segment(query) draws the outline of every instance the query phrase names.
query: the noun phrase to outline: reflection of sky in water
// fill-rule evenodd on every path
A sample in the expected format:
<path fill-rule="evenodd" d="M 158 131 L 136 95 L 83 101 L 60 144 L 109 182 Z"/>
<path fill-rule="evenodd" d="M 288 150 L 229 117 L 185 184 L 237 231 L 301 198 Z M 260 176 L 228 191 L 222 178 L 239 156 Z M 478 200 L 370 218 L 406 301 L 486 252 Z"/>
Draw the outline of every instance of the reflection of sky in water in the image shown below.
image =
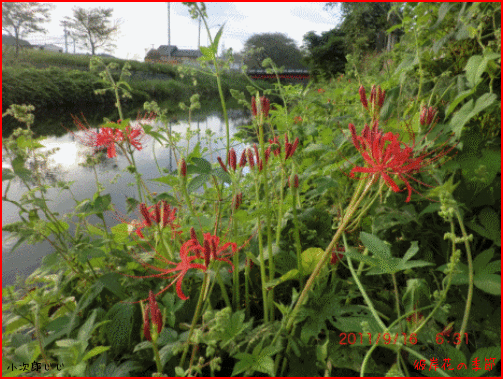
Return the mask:
<path fill-rule="evenodd" d="M 73 135 L 69 133 L 61 137 L 48 137 L 40 142 L 46 147 L 40 150 L 59 149 L 50 158 L 44 168 L 45 178 L 74 182 L 70 187 L 76 199 L 80 201 L 92 198 L 96 190 L 96 185 L 92 169 L 80 166 L 85 160 L 85 155 L 92 152 L 91 148 L 81 145 Z M 117 151 L 119 155 L 111 160 L 107 158 L 97 166 L 98 179 L 105 188 L 104 194 L 110 193 L 116 210 L 124 214 L 126 213 L 126 197 L 137 198 L 137 187 L 133 176 L 128 172 L 123 171 L 128 165 L 127 159 Z M 26 274 L 31 272 L 40 265 L 41 258 L 54 250 L 47 242 L 35 245 L 22 244 L 14 253 L 9 252 L 17 241 L 5 239 L 10 234 L 2 231 L 2 266 L 3 286 L 12 284 L 16 273 Z M 169 187 L 150 180 L 167 174 L 159 173 L 155 161 L 155 157 L 161 169 L 176 170 L 176 160 L 169 148 L 164 148 L 152 138 L 144 139 L 143 150 L 135 152 L 136 166 L 150 190 L 160 193 L 169 191 Z M 216 116 L 209 116 L 206 120 L 199 122 L 200 134 L 192 137 L 189 142 L 189 151 L 191 151 L 199 140 L 202 148 L 208 147 L 208 151 L 202 156 L 214 164 L 219 154 L 225 161 L 225 123 Z M 51 210 L 63 215 L 73 211 L 75 203 L 68 191 L 50 188 L 45 196 L 51 200 L 48 204 Z M 11 203 L 3 201 L 2 224 L 7 224 L 20 220 L 17 207 Z M 11 183 L 8 194 L 8 198 L 15 201 L 19 200 L 26 187 L 18 180 L 14 179 Z M 189 123 L 181 122 L 172 126 L 171 131 L 182 133 L 182 139 L 178 144 L 182 154 L 186 155 L 187 143 L 183 138 Z M 113 218 L 111 212 L 106 212 L 105 217 L 108 228 L 118 222 Z M 206 128 L 213 132 L 211 147 L 207 145 Z M 191 130 L 196 134 L 198 127 L 198 122 L 193 120 Z M 233 135 L 237 130 L 230 119 L 230 134 Z M 239 157 L 244 147 L 238 145 L 234 147 Z M 9 162 L 3 161 L 2 168 L 11 168 Z M 7 181 L 2 183 L 2 193 L 5 193 Z M 83 131 L 76 132 L 77 137 L 82 136 Z M 93 215 L 89 221 L 99 221 Z M 70 230 L 73 234 L 74 227 L 70 222 Z M 117 173 L 121 175 L 111 184 Z M 247 166 L 244 172 L 249 172 Z"/>

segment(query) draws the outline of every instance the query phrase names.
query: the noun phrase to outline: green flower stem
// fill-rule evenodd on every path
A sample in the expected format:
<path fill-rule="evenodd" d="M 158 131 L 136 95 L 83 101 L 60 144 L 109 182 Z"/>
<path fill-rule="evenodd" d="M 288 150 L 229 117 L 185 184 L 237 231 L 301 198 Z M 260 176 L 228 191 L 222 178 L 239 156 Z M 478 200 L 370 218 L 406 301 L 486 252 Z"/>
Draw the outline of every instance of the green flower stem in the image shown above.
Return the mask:
<path fill-rule="evenodd" d="M 347 208 L 343 218 L 332 240 L 309 278 L 292 311 L 286 325 L 287 333 L 291 330 L 296 316 L 307 297 L 308 292 L 314 283 L 315 279 L 321 270 L 346 227 L 359 205 L 374 182 L 373 180 L 368 182 L 366 186 L 364 181 L 360 181 Z"/>
<path fill-rule="evenodd" d="M 294 236 L 296 245 L 297 267 L 299 274 L 299 282 L 301 289 L 304 285 L 304 278 L 302 269 L 301 252 L 301 247 L 300 234 L 297 207 L 297 199 L 298 189 L 291 185 L 292 192 L 293 196 L 292 203 L 293 212 L 294 230 Z"/>
<path fill-rule="evenodd" d="M 154 352 L 154 358 L 156 363 L 157 371 L 160 374 L 162 374 L 163 367 L 162 366 L 159 351 L 156 342 L 152 341 L 152 348 Z"/>
<path fill-rule="evenodd" d="M 251 260 L 252 259 L 246 258 L 245 263 L 245 313 L 247 320 L 250 316 L 250 301 L 249 290 L 250 272 L 250 267 L 249 267 Z"/>
<path fill-rule="evenodd" d="M 275 274 L 275 269 L 273 256 L 272 251 L 272 242 L 271 213 L 270 198 L 268 178 L 268 170 L 267 165 L 265 159 L 265 149 L 263 129 L 263 125 L 261 122 L 259 125 L 260 142 L 261 150 L 261 155 L 263 163 L 263 169 L 262 171 L 264 179 L 264 186 L 266 213 L 266 224 L 267 242 L 269 265 L 269 281 L 273 281 Z M 268 302 L 270 314 L 270 320 L 274 320 L 274 308 L 273 304 L 274 298 L 274 290 L 275 289 L 271 288 L 268 294 Z"/>
<path fill-rule="evenodd" d="M 261 213 L 257 212 L 257 223 L 259 246 L 260 272 L 261 274 L 261 283 L 263 300 L 264 312 L 264 322 L 268 322 L 269 318 L 268 305 L 267 297 L 267 293 L 265 285 L 266 281 L 265 264 L 263 248 L 263 242 L 261 226 L 261 219 L 260 214 Z M 261 207 L 260 206 L 259 183 L 257 179 L 255 182 L 255 190 L 257 205 L 257 207 Z"/>
<path fill-rule="evenodd" d="M 473 264 L 470 246 L 469 243 L 469 237 L 464 226 L 463 220 L 459 211 L 457 207 L 455 207 L 455 214 L 459 223 L 463 238 L 466 250 L 468 264 L 469 284 L 468 292 L 462 324 L 461 323 L 460 335 L 463 336 L 467 328 L 468 321 L 470 313 L 472 300 L 473 296 L 474 278 Z M 456 350 L 460 348 L 461 344 L 456 346 Z"/>
<path fill-rule="evenodd" d="M 388 329 L 379 316 L 376 311 L 362 284 L 361 283 L 353 267 L 351 259 L 347 256 L 346 256 L 348 263 L 349 268 L 353 277 L 353 279 L 357 285 L 372 315 L 384 332 L 388 331 Z M 344 244 L 347 246 L 345 236 L 343 233 Z"/>
<path fill-rule="evenodd" d="M 204 275 L 203 282 L 201 286 L 200 292 L 194 315 L 192 321 L 187 340 L 187 344 L 184 349 L 181 360 L 179 366 L 183 368 L 184 363 L 190 346 L 190 341 L 192 336 L 198 319 L 200 315 L 203 303 L 204 297 L 204 293 L 205 293 L 209 278 L 208 272 L 205 272 Z"/>
<path fill-rule="evenodd" d="M 239 268 L 239 249 L 234 253 L 233 258 L 234 269 L 233 274 L 233 304 L 235 305 L 234 309 L 236 310 L 240 309 L 240 291 Z M 234 237 L 237 237 L 238 233 L 237 227 L 237 223 L 235 217 L 232 217 L 232 228 Z M 232 211 L 234 216 L 235 211 L 234 207 Z M 233 192 L 235 193 L 237 197 L 237 190 Z"/>
<path fill-rule="evenodd" d="M 225 284 L 224 284 L 220 274 L 220 270 L 221 262 L 219 262 L 218 267 L 215 273 L 217 281 L 218 281 L 219 285 L 221 288 L 222 295 L 226 304 L 226 307 L 228 307 L 232 309 L 232 305 L 228 296 L 226 289 Z M 237 271 L 236 266 L 234 270 L 235 271 Z"/>

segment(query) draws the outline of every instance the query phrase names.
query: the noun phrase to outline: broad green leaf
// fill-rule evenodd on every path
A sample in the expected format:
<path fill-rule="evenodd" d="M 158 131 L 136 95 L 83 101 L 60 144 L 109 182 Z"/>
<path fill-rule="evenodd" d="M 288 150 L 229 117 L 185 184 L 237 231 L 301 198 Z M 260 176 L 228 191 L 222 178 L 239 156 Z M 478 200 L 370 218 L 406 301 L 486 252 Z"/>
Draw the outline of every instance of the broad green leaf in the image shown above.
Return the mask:
<path fill-rule="evenodd" d="M 465 67 L 466 76 L 468 83 L 471 88 L 475 87 L 480 81 L 482 74 L 485 70 L 487 62 L 481 55 L 475 55 L 470 57 Z"/>
<path fill-rule="evenodd" d="M 499 346 L 494 346 L 492 347 L 485 347 L 477 349 L 472 355 L 469 362 L 479 362 L 479 366 L 482 370 L 469 370 L 469 375 L 467 376 L 476 377 L 481 376 L 487 373 L 487 370 L 484 369 L 486 364 L 490 364 L 493 370 L 501 359 L 501 350 Z M 501 373 L 492 371 L 492 372 L 497 375 Z"/>
<path fill-rule="evenodd" d="M 79 330 L 78 334 L 77 339 L 83 341 L 87 341 L 91 335 L 94 328 L 94 323 L 97 315 L 97 311 L 93 310 L 90 316 Z"/>
<path fill-rule="evenodd" d="M 324 251 L 320 248 L 309 248 L 302 252 L 301 257 L 301 266 L 303 271 L 302 274 L 305 275 L 312 273 L 318 263 L 323 255 Z"/>
<path fill-rule="evenodd" d="M 492 104 L 497 98 L 495 94 L 485 93 L 476 100 L 475 105 L 473 99 L 463 105 L 461 109 L 456 112 L 452 118 L 450 123 L 452 131 L 456 134 L 457 137 L 461 136 L 462 131 L 465 124 L 473 117 Z"/>
<path fill-rule="evenodd" d="M 103 284 L 103 286 L 118 297 L 119 299 L 124 300 L 127 296 L 119 280 L 124 277 L 117 273 L 108 273 L 99 277 L 99 281 Z"/>
<path fill-rule="evenodd" d="M 135 325 L 135 312 L 137 310 L 134 304 L 124 303 L 116 303 L 107 314 L 106 318 L 111 321 L 106 330 L 107 339 L 113 350 L 117 353 L 121 351 L 129 349 L 136 331 L 134 327 Z"/>
<path fill-rule="evenodd" d="M 195 166 L 192 171 L 192 172 L 202 174 L 210 173 L 212 169 L 211 164 L 210 162 L 203 158 L 195 158 L 195 157 L 191 159 L 191 164 L 192 162 Z"/>
<path fill-rule="evenodd" d="M 82 361 L 85 361 L 108 350 L 112 347 L 109 346 L 97 346 L 85 354 L 85 355 L 82 359 Z"/>
<path fill-rule="evenodd" d="M 187 186 L 187 189 L 189 193 L 194 191 L 201 187 L 201 186 L 209 181 L 210 177 L 210 175 L 206 174 L 202 174 L 195 177 L 191 180 Z"/>
<path fill-rule="evenodd" d="M 494 249 L 490 248 L 478 254 L 473 261 L 473 269 L 475 273 L 483 272 L 488 263 L 489 263 L 494 255 Z"/>
<path fill-rule="evenodd" d="M 460 93 L 459 94 L 449 105 L 445 113 L 445 120 L 457 106 L 457 105 L 467 97 L 473 94 L 474 93 L 474 89 L 470 89 L 472 90 L 467 90 Z"/>
<path fill-rule="evenodd" d="M 483 291 L 493 295 L 500 296 L 501 294 L 501 276 L 494 274 L 486 274 L 485 273 L 481 274 L 475 275 L 474 279 L 474 283 L 476 287 Z"/>
<path fill-rule="evenodd" d="M 273 280 L 265 283 L 265 285 L 267 289 L 271 289 L 284 282 L 288 280 L 294 279 L 298 279 L 299 277 L 299 273 L 298 269 L 292 269 L 280 277 Z"/>
<path fill-rule="evenodd" d="M 389 245 L 382 241 L 377 237 L 371 234 L 364 232 L 360 232 L 360 238 L 365 247 L 369 249 L 374 255 L 378 259 L 387 259 L 391 257 L 391 251 Z"/>
<path fill-rule="evenodd" d="M 115 242 L 120 243 L 124 243 L 128 241 L 129 240 L 129 236 L 128 225 L 126 224 L 119 224 L 110 228 L 113 234 L 114 240 Z"/>
<path fill-rule="evenodd" d="M 9 169 L 2 169 L 2 181 L 13 179 L 15 176 L 13 171 Z"/>
<path fill-rule="evenodd" d="M 213 50 L 215 53 L 216 54 L 218 50 L 219 41 L 222 35 L 225 24 L 225 22 L 220 28 L 217 33 L 214 39 L 212 46 Z"/>

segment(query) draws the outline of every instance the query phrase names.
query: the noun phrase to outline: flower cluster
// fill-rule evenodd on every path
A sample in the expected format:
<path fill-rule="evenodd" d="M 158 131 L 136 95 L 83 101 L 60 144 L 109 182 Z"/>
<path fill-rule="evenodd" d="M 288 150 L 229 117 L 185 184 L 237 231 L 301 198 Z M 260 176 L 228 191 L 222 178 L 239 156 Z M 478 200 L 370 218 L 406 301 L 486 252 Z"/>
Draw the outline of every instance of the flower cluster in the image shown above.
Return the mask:
<path fill-rule="evenodd" d="M 258 103 L 260 104 L 260 110 L 259 114 L 263 114 L 263 117 L 267 117 L 269 113 L 270 107 L 270 100 L 268 99 L 264 96 L 263 96 L 258 99 Z M 252 97 L 251 100 L 252 115 L 255 117 L 257 116 L 257 102 L 255 97 Z"/>
<path fill-rule="evenodd" d="M 191 238 L 182 245 L 180 249 L 180 262 L 176 263 L 170 261 L 156 253 L 157 259 L 166 265 L 175 266 L 171 268 L 161 268 L 145 262 L 139 258 L 136 258 L 142 266 L 158 272 L 157 274 L 142 276 L 125 275 L 134 278 L 162 278 L 171 279 L 175 279 L 154 296 L 158 296 L 164 292 L 176 283 L 176 293 L 181 300 L 186 300 L 189 298 L 182 292 L 182 284 L 184 277 L 190 269 L 206 271 L 211 261 L 216 260 L 225 262 L 230 264 L 232 268 L 230 272 L 235 268 L 232 263 L 227 257 L 233 255 L 237 250 L 237 244 L 228 242 L 220 246 L 220 238 L 209 233 L 204 233 L 204 240 L 202 246 L 198 240 L 193 227 L 191 230 Z M 193 260 L 204 259 L 204 264 L 198 263 L 194 263 Z M 189 255 L 192 251 L 195 255 Z M 227 250 L 231 248 L 230 252 Z"/>
<path fill-rule="evenodd" d="M 152 341 L 150 327 L 150 322 L 156 325 L 158 334 L 161 332 L 163 324 L 162 315 L 155 299 L 155 295 L 153 293 L 151 289 L 149 292 L 148 303 L 146 306 L 143 319 L 144 321 L 143 329 L 145 338 L 149 341 Z"/>
<path fill-rule="evenodd" d="M 331 254 L 330 264 L 332 265 L 336 265 L 344 256 L 343 254 L 336 252 L 345 252 L 345 248 L 337 245 L 337 247 L 333 249 L 332 253 Z"/>
<path fill-rule="evenodd" d="M 423 106 L 422 110 L 420 114 L 420 124 L 424 126 L 426 125 L 427 126 L 433 123 L 434 120 L 437 113 L 437 109 L 433 107 L 431 107 Z"/>
<path fill-rule="evenodd" d="M 142 150 L 142 140 L 145 136 L 145 133 L 140 123 L 144 121 L 148 121 L 152 119 L 152 116 L 149 118 L 140 119 L 138 125 L 133 126 L 128 123 L 124 129 L 109 127 L 103 127 L 96 131 L 92 130 L 77 118 L 73 116 L 75 125 L 83 132 L 83 136 L 76 136 L 79 142 L 86 146 L 92 147 L 96 150 L 106 149 L 108 158 L 116 157 L 116 145 L 122 145 L 124 142 L 138 150 Z M 121 119 L 116 124 L 121 124 Z"/>
<path fill-rule="evenodd" d="M 293 144 L 289 142 L 288 136 L 289 135 L 285 134 L 285 141 L 284 145 L 285 155 L 285 161 L 291 157 L 292 157 L 299 143 L 299 139 L 297 136 L 293 143 Z M 269 139 L 269 143 L 272 145 L 267 149 L 272 149 L 272 151 L 275 156 L 279 156 L 281 152 L 281 146 L 280 144 L 277 136 L 275 136 L 274 139 Z"/>
<path fill-rule="evenodd" d="M 408 180 L 410 178 L 416 181 L 411 175 L 420 171 L 447 154 L 453 147 L 447 149 L 443 149 L 444 144 L 439 148 L 428 153 L 423 150 L 418 155 L 414 151 L 415 143 L 412 135 L 412 147 L 398 140 L 399 134 L 394 134 L 390 132 L 384 133 L 379 129 L 377 121 L 375 122 L 371 130 L 366 123 L 361 135 L 357 135 L 354 124 L 349 124 L 349 128 L 353 144 L 362 156 L 366 164 L 366 167 L 354 167 L 349 175 L 353 178 L 355 173 L 361 173 L 370 174 L 366 176 L 372 180 L 382 177 L 387 185 L 395 192 L 399 192 L 401 190 L 391 176 L 396 176 L 404 182 L 408 190 L 408 196 L 405 202 L 409 202 L 411 198 L 412 187 Z"/>
<path fill-rule="evenodd" d="M 134 224 L 139 225 L 135 230 L 136 234 L 141 238 L 144 239 L 144 236 L 141 231 L 144 227 L 150 227 L 153 222 L 162 226 L 163 228 L 169 225 L 173 232 L 174 236 L 183 232 L 174 230 L 181 226 L 175 223 L 177 208 L 172 208 L 164 199 L 155 205 L 147 207 L 145 203 L 141 203 L 139 206 L 140 213 L 143 218 L 143 222 L 137 222 Z"/>
<path fill-rule="evenodd" d="M 385 91 L 382 91 L 380 86 L 373 85 L 371 89 L 370 100 L 369 98 L 370 104 L 370 109 L 369 107 L 369 103 L 367 99 L 365 88 L 361 85 L 359 89 L 360 101 L 365 109 L 371 113 L 372 118 L 374 121 L 379 119 L 380 110 L 383 105 L 385 98 Z"/>

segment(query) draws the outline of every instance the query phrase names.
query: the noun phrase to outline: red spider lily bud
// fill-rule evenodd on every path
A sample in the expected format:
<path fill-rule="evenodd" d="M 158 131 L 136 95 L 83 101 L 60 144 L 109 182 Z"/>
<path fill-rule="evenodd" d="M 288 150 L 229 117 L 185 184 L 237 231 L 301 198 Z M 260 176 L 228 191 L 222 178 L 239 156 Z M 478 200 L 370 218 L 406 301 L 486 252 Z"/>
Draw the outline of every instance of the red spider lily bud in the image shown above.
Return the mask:
<path fill-rule="evenodd" d="M 211 257 L 216 260 L 217 257 L 216 252 L 217 254 L 218 245 L 217 241 L 214 239 L 212 239 L 211 242 Z"/>
<path fill-rule="evenodd" d="M 226 167 L 221 158 L 222 157 L 217 157 L 217 159 L 219 163 L 225 172 L 229 172 L 228 171 Z"/>
<path fill-rule="evenodd" d="M 204 243 L 204 254 L 205 266 L 208 267 L 210 262 L 211 253 L 210 242 L 209 240 L 205 240 Z"/>
<path fill-rule="evenodd" d="M 150 341 L 152 340 L 150 330 L 150 319 L 155 326 L 156 324 L 157 330 L 157 335 L 161 332 L 163 324 L 162 319 L 162 315 L 159 309 L 153 292 L 150 289 L 149 294 L 149 301 L 146 307 L 144 315 L 144 335 L 146 339 Z"/>
<path fill-rule="evenodd" d="M 256 105 L 255 98 L 256 97 L 252 96 L 251 101 L 252 114 L 255 118 L 257 115 L 257 110 Z"/>
<path fill-rule="evenodd" d="M 374 84 L 371 89 L 370 99 L 370 103 L 375 105 L 376 95 L 377 95 L 376 91 L 376 87 Z"/>
<path fill-rule="evenodd" d="M 147 226 L 151 226 L 152 225 L 147 207 L 145 203 L 141 203 L 139 206 L 139 208 L 140 212 L 144 219 Z"/>
<path fill-rule="evenodd" d="M 270 100 L 263 96 L 260 98 L 261 106 L 261 110 L 264 117 L 268 117 L 268 115 L 270 108 Z"/>
<path fill-rule="evenodd" d="M 292 144 L 288 143 L 286 143 L 285 146 L 285 160 L 287 160 L 289 158 L 292 147 Z"/>
<path fill-rule="evenodd" d="M 357 139 L 355 127 L 354 125 L 350 123 L 349 125 L 349 129 L 351 134 L 352 141 L 357 150 L 359 150 L 360 145 Z"/>
<path fill-rule="evenodd" d="M 154 210 L 155 210 L 154 215 L 154 219 L 157 224 L 160 224 L 161 219 L 161 215 L 160 202 L 159 202 L 155 205 Z"/>
<path fill-rule="evenodd" d="M 369 124 L 365 124 L 363 129 L 362 132 L 362 136 L 364 139 L 368 139 L 370 136 L 370 129 L 368 125 Z"/>
<path fill-rule="evenodd" d="M 246 266 L 247 266 L 251 269 L 253 266 L 254 265 L 253 260 L 252 260 L 249 258 L 245 258 L 245 262 Z"/>
<path fill-rule="evenodd" d="M 258 162 L 259 173 L 260 172 L 261 172 L 263 168 L 263 162 L 261 158 Z"/>
<path fill-rule="evenodd" d="M 180 162 L 180 174 L 182 177 L 186 177 L 187 172 L 187 168 L 185 160 L 182 158 Z"/>
<path fill-rule="evenodd" d="M 378 97 L 377 101 L 378 103 L 378 107 L 381 108 L 384 102 L 385 98 L 385 93 L 387 92 L 383 91 L 381 93 L 381 88 L 379 85 L 378 90 Z"/>
<path fill-rule="evenodd" d="M 239 167 L 241 168 L 245 166 L 247 161 L 246 156 L 246 150 L 247 149 L 243 150 L 239 163 Z"/>
<path fill-rule="evenodd" d="M 260 160 L 260 156 L 257 145 L 255 143 L 253 146 L 255 153 L 255 155 L 257 162 Z"/>
<path fill-rule="evenodd" d="M 194 227 L 191 227 L 190 231 L 191 239 L 192 240 L 197 241 L 197 237 Z"/>
<path fill-rule="evenodd" d="M 288 136 L 289 135 L 285 134 L 285 145 L 289 144 Z"/>
<path fill-rule="evenodd" d="M 249 147 L 246 151 L 247 151 L 248 161 L 250 165 L 250 168 L 253 169 L 255 165 L 255 164 L 252 151 Z"/>
<path fill-rule="evenodd" d="M 265 161 L 267 165 L 267 161 L 268 162 L 271 151 L 271 147 L 269 146 L 266 150 L 264 154 L 265 156 Z"/>
<path fill-rule="evenodd" d="M 379 125 L 379 121 L 377 118 L 373 123 L 371 132 L 375 134 L 375 133 L 379 133 L 380 132 Z"/>
<path fill-rule="evenodd" d="M 432 122 L 437 112 L 437 108 L 424 106 L 421 112 L 420 117 L 420 124 L 424 126 L 425 125 L 430 125 Z"/>
<path fill-rule="evenodd" d="M 236 194 L 233 200 L 233 206 L 236 211 L 242 203 L 242 193 L 238 193 L 240 194 Z"/>
<path fill-rule="evenodd" d="M 365 109 L 368 109 L 368 104 L 365 89 L 363 86 L 360 86 L 359 90 L 360 100 L 362 104 Z"/>
<path fill-rule="evenodd" d="M 269 139 L 269 143 L 271 144 L 271 148 L 273 148 L 272 152 L 273 152 L 275 156 L 278 156 L 280 153 L 281 149 L 279 143 L 277 135 L 276 137 L 275 135 L 274 139 Z"/>
<path fill-rule="evenodd" d="M 299 143 L 299 139 L 297 136 L 296 139 L 294 141 L 293 145 L 292 145 L 290 150 L 289 153 L 288 158 L 292 156 L 294 153 Z"/>
<path fill-rule="evenodd" d="M 236 169 L 236 161 L 237 159 L 235 150 L 232 147 L 229 151 L 228 162 L 229 165 L 232 170 L 235 171 Z"/>
<path fill-rule="evenodd" d="M 298 188 L 299 186 L 299 179 L 297 174 L 295 174 L 294 179 L 294 188 Z"/>

